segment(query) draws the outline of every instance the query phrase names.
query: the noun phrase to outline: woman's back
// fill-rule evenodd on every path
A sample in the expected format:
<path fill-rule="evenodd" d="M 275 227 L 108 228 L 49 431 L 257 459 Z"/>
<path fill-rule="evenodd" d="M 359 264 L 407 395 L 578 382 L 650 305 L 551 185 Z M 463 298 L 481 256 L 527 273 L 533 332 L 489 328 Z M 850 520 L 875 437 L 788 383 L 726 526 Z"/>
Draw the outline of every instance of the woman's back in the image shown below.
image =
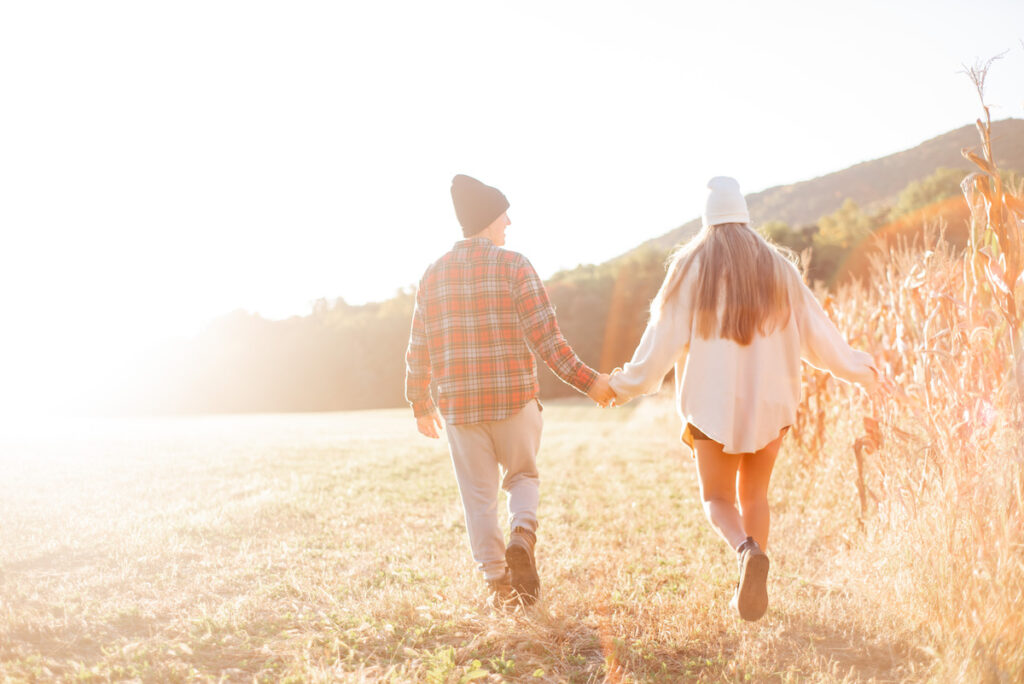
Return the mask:
<path fill-rule="evenodd" d="M 776 437 L 780 429 L 793 423 L 800 396 L 801 339 L 795 316 L 790 316 L 790 301 L 784 289 L 786 320 L 773 325 L 766 333 L 760 330 L 757 319 L 750 310 L 734 312 L 733 321 L 749 325 L 750 337 L 745 343 L 720 333 L 727 319 L 714 315 L 702 317 L 699 307 L 701 283 L 699 258 L 680 283 L 678 291 L 666 301 L 649 337 L 652 360 L 668 353 L 675 368 L 677 405 L 685 424 L 693 424 L 712 439 L 723 444 L 728 453 L 746 453 L 756 451 Z M 636 378 L 643 385 L 646 349 L 643 340 L 632 361 L 624 366 L 622 374 L 616 374 L 613 386 L 618 394 L 622 383 Z M 720 283 L 717 314 L 728 307 L 728 288 L 731 282 Z M 712 334 L 702 335 L 701 323 L 713 322 Z M 762 324 L 770 319 L 761 317 Z"/>
<path fill-rule="evenodd" d="M 652 316 L 658 317 L 668 301 L 678 295 L 679 285 L 691 269 L 697 270 L 696 286 L 690 295 L 697 318 L 697 330 L 701 337 L 721 336 L 748 345 L 757 333 L 767 334 L 790 318 L 789 292 L 793 285 L 793 269 L 784 256 L 745 224 L 727 223 L 707 227 L 674 255 L 665 283 L 652 303 Z"/>
<path fill-rule="evenodd" d="M 727 453 L 751 453 L 763 447 L 794 421 L 800 397 L 801 358 L 844 379 L 868 384 L 875 380 L 871 356 L 851 349 L 840 336 L 790 261 L 743 222 L 713 223 L 712 207 L 706 212 L 704 229 L 674 255 L 666 279 L 651 305 L 651 319 L 632 360 L 613 376 L 612 385 L 622 401 L 658 390 L 666 373 L 675 366 L 677 404 L 685 425 L 691 424 L 725 447 Z M 745 218 L 745 214 L 720 212 L 719 216 Z"/>

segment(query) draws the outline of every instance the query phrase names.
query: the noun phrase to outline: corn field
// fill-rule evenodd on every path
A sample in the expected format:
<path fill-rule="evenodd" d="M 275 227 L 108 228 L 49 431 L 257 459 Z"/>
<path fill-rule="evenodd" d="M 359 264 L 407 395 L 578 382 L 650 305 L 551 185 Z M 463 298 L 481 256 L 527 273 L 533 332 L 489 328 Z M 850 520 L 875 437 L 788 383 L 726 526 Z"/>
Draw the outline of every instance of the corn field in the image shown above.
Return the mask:
<path fill-rule="evenodd" d="M 1020 681 L 1024 676 L 1024 437 L 1022 430 L 1021 273 L 1024 268 L 1024 208 L 1019 189 L 1006 188 L 993 161 L 988 107 L 978 123 L 982 152 L 963 151 L 978 170 L 965 179 L 962 188 L 973 215 L 969 248 L 958 252 L 943 240 L 942 226 L 932 226 L 917 244 L 901 244 L 875 256 L 869 278 L 825 298 L 826 309 L 854 347 L 871 352 L 880 365 L 887 388 L 872 398 L 855 388 L 840 387 L 826 375 L 805 369 L 805 394 L 796 433 L 807 459 L 833 460 L 832 469 L 847 473 L 859 512 L 855 532 L 878 558 L 876 583 L 885 602 L 908 620 L 915 641 L 939 663 L 941 680 Z M 852 444 L 831 444 L 827 435 L 834 431 L 857 437 Z M 970 73 L 981 95 L 986 67 Z M 824 473 L 827 464 L 807 463 Z"/>

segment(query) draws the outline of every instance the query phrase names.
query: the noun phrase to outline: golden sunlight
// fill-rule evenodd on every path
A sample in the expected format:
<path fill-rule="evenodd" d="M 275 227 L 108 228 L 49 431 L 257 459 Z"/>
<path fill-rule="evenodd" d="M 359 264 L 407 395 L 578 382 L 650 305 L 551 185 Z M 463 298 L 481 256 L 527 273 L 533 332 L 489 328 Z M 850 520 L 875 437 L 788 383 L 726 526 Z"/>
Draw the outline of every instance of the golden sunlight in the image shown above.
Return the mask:
<path fill-rule="evenodd" d="M 0 2 L 0 591 L 0 682 L 911 682 L 1024 682 L 1024 126 L 1018 106 L 1024 84 L 1024 1 L 958 2 L 483 2 L 75 2 Z"/>

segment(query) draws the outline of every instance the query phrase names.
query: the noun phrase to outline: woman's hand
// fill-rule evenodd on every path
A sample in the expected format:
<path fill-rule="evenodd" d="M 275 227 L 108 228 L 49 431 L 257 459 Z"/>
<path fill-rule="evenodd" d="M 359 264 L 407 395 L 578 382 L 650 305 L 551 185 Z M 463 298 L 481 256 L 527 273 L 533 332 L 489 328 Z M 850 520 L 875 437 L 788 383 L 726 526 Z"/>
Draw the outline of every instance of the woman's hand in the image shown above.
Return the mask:
<path fill-rule="evenodd" d="M 611 400 L 610 406 L 615 407 L 621 406 L 628 402 L 628 400 L 620 402 L 619 398 L 616 393 L 616 396 Z M 611 372 L 609 376 L 609 385 L 610 383 L 610 378 L 616 374 L 622 372 L 622 367 L 615 367 Z M 613 393 L 615 388 L 612 388 Z"/>

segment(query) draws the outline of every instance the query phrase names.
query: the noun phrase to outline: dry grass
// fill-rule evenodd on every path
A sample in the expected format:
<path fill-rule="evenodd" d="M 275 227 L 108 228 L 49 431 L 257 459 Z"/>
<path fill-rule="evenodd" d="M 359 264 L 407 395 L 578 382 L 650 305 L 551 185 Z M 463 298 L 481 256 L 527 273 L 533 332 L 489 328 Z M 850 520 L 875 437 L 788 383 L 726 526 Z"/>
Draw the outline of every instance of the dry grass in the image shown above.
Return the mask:
<path fill-rule="evenodd" d="M 933 636 L 916 634 L 916 615 L 891 610 L 886 590 L 865 580 L 865 564 L 880 560 L 862 537 L 850 536 L 856 490 L 838 473 L 826 488 L 816 478 L 832 476 L 826 466 L 807 469 L 809 458 L 793 446 L 779 468 L 777 486 L 772 610 L 759 624 L 742 623 L 727 611 L 735 560 L 702 519 L 690 460 L 678 443 L 676 420 L 665 397 L 612 412 L 573 403 L 548 405 L 542 461 L 543 493 L 539 556 L 546 598 L 526 614 L 502 615 L 489 610 L 469 556 L 457 493 L 444 445 L 419 438 L 406 411 L 284 416 L 217 417 L 81 424 L 59 437 L 3 438 L 6 476 L 0 484 L 0 670 L 8 680 L 343 680 L 458 681 L 469 678 L 555 681 L 662 680 L 892 681 L 924 678 L 936 661 Z"/>
<path fill-rule="evenodd" d="M 0 678 L 6 680 L 277 681 L 927 681 L 1024 682 L 1024 459 L 1008 332 L 986 289 L 969 289 L 970 265 L 933 236 L 925 250 L 895 250 L 877 262 L 870 285 L 846 289 L 826 305 L 855 346 L 872 351 L 898 389 L 889 400 L 873 402 L 859 390 L 807 369 L 801 420 L 785 443 L 773 483 L 772 608 L 760 623 L 742 623 L 727 610 L 736 560 L 703 520 L 691 461 L 678 440 L 678 420 L 666 395 L 605 412 L 576 401 L 549 404 L 541 456 L 542 496 L 538 554 L 545 596 L 534 609 L 509 615 L 490 611 L 468 550 L 460 504 L 445 445 L 418 437 L 408 410 L 281 416 L 237 416 L 4 426 L 0 444 Z M 865 429 L 864 417 L 878 422 L 878 435 Z"/>

